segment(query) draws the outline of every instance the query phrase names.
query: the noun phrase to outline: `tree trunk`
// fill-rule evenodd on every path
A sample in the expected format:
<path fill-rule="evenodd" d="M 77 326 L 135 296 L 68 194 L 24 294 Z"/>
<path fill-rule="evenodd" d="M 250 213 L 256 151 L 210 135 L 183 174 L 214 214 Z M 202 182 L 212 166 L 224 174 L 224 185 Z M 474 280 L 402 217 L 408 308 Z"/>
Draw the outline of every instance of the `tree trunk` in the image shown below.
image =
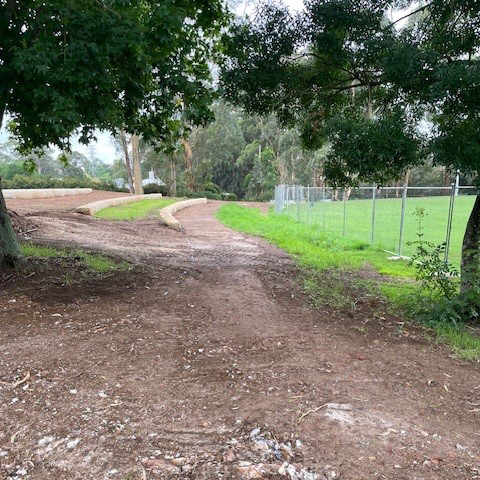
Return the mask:
<path fill-rule="evenodd" d="M 476 287 L 480 287 L 480 195 L 477 195 L 476 200 L 467 225 L 463 241 L 461 271 L 461 293 L 468 294 Z"/>
<path fill-rule="evenodd" d="M 447 167 L 445 167 L 444 174 L 444 186 L 446 186 L 446 187 L 450 186 L 451 182 L 450 176 L 450 172 Z"/>
<path fill-rule="evenodd" d="M 348 188 L 344 189 L 343 196 L 344 200 L 347 201 L 349 200 L 352 190 L 352 187 L 346 187 Z"/>
<path fill-rule="evenodd" d="M 133 180 L 132 168 L 128 148 L 128 143 L 127 139 L 126 132 L 122 130 L 119 135 L 121 144 L 124 152 L 125 162 L 127 174 L 127 180 L 130 193 L 135 193 L 134 187 Z"/>
<path fill-rule="evenodd" d="M 186 181 L 188 189 L 193 190 L 194 188 L 193 172 L 192 163 L 192 150 L 190 144 L 188 140 L 182 139 L 182 144 L 184 148 L 185 170 Z"/>
<path fill-rule="evenodd" d="M 405 177 L 405 185 L 408 187 L 410 183 L 411 175 L 411 170 L 410 168 L 406 170 Z"/>
<path fill-rule="evenodd" d="M 134 185 L 135 195 L 143 195 L 142 177 L 140 163 L 139 140 L 138 135 L 134 134 L 132 136 L 132 149 L 133 165 Z"/>
<path fill-rule="evenodd" d="M 10 219 L 3 194 L 1 184 L 1 177 L 0 180 L 0 269 L 7 267 L 13 267 L 22 261 L 22 257 L 21 250 Z M 5 105 L 0 106 L 0 129 L 2 128 L 5 111 Z"/>
<path fill-rule="evenodd" d="M 177 168 L 176 161 L 173 157 L 170 162 L 171 180 L 170 195 L 174 198 L 177 194 Z"/>
<path fill-rule="evenodd" d="M 12 226 L 11 221 L 6 206 L 1 187 L 1 178 L 0 180 L 0 269 L 7 267 L 13 267 L 22 261 L 22 256 L 19 244 Z"/>

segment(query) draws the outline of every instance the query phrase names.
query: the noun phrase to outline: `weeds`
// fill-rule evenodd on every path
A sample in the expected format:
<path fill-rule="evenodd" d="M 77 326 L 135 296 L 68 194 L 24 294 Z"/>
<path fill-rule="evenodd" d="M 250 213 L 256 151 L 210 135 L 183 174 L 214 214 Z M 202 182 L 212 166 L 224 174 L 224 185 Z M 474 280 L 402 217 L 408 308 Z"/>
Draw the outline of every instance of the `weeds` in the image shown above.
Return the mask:
<path fill-rule="evenodd" d="M 23 254 L 28 257 L 45 258 L 73 258 L 77 259 L 89 269 L 99 273 L 105 273 L 114 270 L 125 270 L 129 268 L 129 264 L 124 261 L 117 262 L 108 257 L 107 256 L 95 253 L 88 253 L 78 249 L 71 249 L 37 245 L 28 243 L 30 244 L 22 244 L 22 250 Z M 64 283 L 69 284 L 72 279 L 66 279 Z"/>
<path fill-rule="evenodd" d="M 446 244 L 444 243 L 437 245 L 424 240 L 424 229 L 423 224 L 426 214 L 424 208 L 417 208 L 414 214 L 417 218 L 418 228 L 417 234 L 418 240 L 409 243 L 416 246 L 416 250 L 410 261 L 410 265 L 414 266 L 416 271 L 415 279 L 420 281 L 424 290 L 434 296 L 440 296 L 449 300 L 453 299 L 458 292 L 458 283 L 453 280 L 459 277 L 459 271 L 445 260 Z"/>

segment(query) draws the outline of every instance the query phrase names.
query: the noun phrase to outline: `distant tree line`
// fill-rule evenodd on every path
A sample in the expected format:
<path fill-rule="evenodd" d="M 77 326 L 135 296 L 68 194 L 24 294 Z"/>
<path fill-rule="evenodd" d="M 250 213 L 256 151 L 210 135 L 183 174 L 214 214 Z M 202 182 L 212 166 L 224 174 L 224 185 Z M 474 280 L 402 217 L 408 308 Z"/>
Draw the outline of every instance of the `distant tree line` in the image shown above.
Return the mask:
<path fill-rule="evenodd" d="M 194 128 L 186 139 L 177 142 L 177 147 L 168 153 L 158 145 L 139 139 L 139 153 L 142 178 L 147 178 L 151 169 L 166 183 L 166 187 L 146 186 L 146 193 L 161 192 L 167 194 L 185 196 L 206 196 L 210 198 L 267 201 L 272 199 L 276 184 L 296 184 L 320 187 L 330 184 L 324 173 L 324 164 L 329 152 L 328 144 L 314 151 L 303 149 L 299 131 L 282 127 L 274 115 L 264 116 L 249 115 L 239 108 L 220 101 L 213 105 L 215 120 L 207 126 Z M 0 173 L 5 188 L 44 188 L 60 186 L 89 186 L 96 188 L 126 190 L 133 181 L 133 170 L 131 136 L 119 134 L 112 140 L 116 148 L 116 158 L 111 165 L 97 156 L 93 147 L 87 156 L 77 151 L 56 156 L 50 149 L 36 155 L 21 156 L 12 140 L 0 145 Z M 391 185 L 402 185 L 406 182 L 412 186 L 448 186 L 454 179 L 455 173 L 442 166 L 433 166 L 428 162 L 408 170 L 408 175 L 392 179 Z M 124 188 L 116 188 L 113 181 L 119 178 L 126 180 Z M 462 176 L 462 184 L 469 184 L 470 178 Z"/>

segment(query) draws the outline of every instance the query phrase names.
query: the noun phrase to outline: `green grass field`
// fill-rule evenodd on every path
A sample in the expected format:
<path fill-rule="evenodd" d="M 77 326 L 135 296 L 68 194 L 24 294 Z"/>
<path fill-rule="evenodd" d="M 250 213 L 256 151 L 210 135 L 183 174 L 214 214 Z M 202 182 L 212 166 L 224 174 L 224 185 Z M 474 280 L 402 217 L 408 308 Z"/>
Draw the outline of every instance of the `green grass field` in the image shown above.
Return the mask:
<path fill-rule="evenodd" d="M 108 207 L 97 212 L 94 216 L 98 218 L 113 220 L 132 220 L 142 218 L 153 215 L 161 209 L 180 200 L 179 198 L 172 198 L 164 197 L 166 198 L 146 199 L 131 203 L 117 206 Z"/>
<path fill-rule="evenodd" d="M 446 238 L 448 214 L 450 197 L 446 196 L 436 196 L 432 197 L 407 198 L 404 229 L 404 240 L 402 246 L 402 254 L 411 256 L 416 246 L 407 244 L 417 240 L 418 222 L 414 214 L 416 208 L 420 207 L 425 209 L 426 216 L 424 220 L 424 240 L 437 244 L 444 242 Z M 343 235 L 343 215 L 344 205 L 342 201 L 336 202 L 318 202 L 307 211 L 307 203 L 286 206 L 285 212 L 294 219 L 299 218 L 301 222 L 315 225 L 323 232 L 337 236 Z M 376 199 L 374 244 L 380 248 L 394 252 L 398 252 L 402 198 Z M 345 238 L 365 242 L 371 242 L 372 222 L 372 200 L 350 200 L 345 203 Z M 450 254 L 450 260 L 457 268 L 460 263 L 461 246 L 466 225 L 475 200 L 475 195 L 461 195 L 455 198 L 455 207 L 453 219 Z"/>

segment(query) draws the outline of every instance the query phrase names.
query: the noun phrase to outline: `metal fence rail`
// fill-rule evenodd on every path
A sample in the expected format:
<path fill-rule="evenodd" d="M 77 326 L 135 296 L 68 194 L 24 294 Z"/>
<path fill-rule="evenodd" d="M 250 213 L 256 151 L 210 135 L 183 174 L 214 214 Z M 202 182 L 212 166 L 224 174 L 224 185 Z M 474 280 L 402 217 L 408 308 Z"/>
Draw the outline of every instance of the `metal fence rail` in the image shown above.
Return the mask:
<path fill-rule="evenodd" d="M 300 222 L 318 227 L 326 232 L 346 237 L 369 244 L 374 244 L 399 257 L 411 255 L 416 247 L 411 243 L 418 239 L 418 219 L 413 214 L 418 207 L 424 209 L 424 239 L 436 244 L 446 243 L 445 260 L 448 261 L 452 246 L 459 256 L 461 238 L 478 189 L 470 186 L 459 186 L 457 182 L 445 187 L 360 187 L 336 189 L 329 187 L 316 187 L 292 185 L 278 185 L 275 190 L 275 212 L 288 215 Z"/>

